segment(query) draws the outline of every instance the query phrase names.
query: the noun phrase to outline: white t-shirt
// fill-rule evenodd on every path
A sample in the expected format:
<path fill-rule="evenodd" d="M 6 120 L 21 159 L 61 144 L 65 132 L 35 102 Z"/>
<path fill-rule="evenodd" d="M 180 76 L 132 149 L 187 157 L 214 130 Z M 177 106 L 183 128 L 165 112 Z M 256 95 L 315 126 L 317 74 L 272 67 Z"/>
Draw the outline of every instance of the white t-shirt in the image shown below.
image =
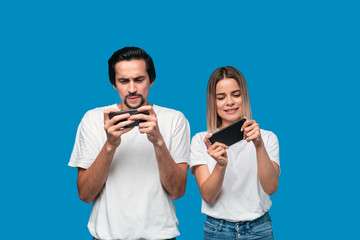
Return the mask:
<path fill-rule="evenodd" d="M 121 143 L 117 149 L 113 158 L 105 185 L 93 203 L 88 227 L 91 234 L 98 239 L 164 239 L 176 237 L 180 234 L 177 228 L 178 222 L 173 201 L 169 195 L 163 188 L 160 181 L 158 166 L 153 145 L 148 139 L 146 134 L 141 134 L 136 126 L 135 128 L 121 136 Z M 72 167 L 88 168 L 95 160 L 107 139 L 104 127 L 104 110 L 110 108 L 117 108 L 116 104 L 110 106 L 98 108 L 88 111 L 83 118 L 78 128 L 74 147 L 69 164 Z M 158 106 L 152 105 L 157 116 L 159 128 L 170 154 L 176 163 L 188 163 L 190 159 L 190 130 L 188 122 L 181 112 Z"/>
<path fill-rule="evenodd" d="M 227 150 L 228 162 L 221 191 L 217 200 L 211 206 L 202 199 L 202 213 L 218 219 L 222 219 L 233 222 L 242 221 L 249 221 L 260 217 L 268 211 L 271 205 L 270 197 L 263 191 L 257 175 L 257 163 L 255 146 L 252 142 L 240 141 L 230 146 Z M 191 159 L 190 166 L 191 168 L 196 165 L 207 164 L 211 174 L 217 162 L 208 154 L 204 139 L 207 133 L 205 132 L 200 132 L 193 137 L 191 144 Z M 279 149 L 278 140 L 275 134 L 269 131 L 261 130 L 261 135 L 265 145 L 266 150 L 271 160 L 275 162 L 280 166 L 279 157 Z"/>

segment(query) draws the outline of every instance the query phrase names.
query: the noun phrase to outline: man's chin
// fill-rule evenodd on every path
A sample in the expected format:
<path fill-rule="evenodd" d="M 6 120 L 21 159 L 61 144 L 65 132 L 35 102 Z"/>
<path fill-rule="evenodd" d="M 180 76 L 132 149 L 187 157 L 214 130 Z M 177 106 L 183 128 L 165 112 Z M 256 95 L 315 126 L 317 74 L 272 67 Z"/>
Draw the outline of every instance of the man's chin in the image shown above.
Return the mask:
<path fill-rule="evenodd" d="M 145 103 L 141 102 L 137 104 L 130 104 L 127 102 L 125 102 L 125 105 L 130 109 L 136 109 L 142 106 L 144 106 L 142 105 Z"/>

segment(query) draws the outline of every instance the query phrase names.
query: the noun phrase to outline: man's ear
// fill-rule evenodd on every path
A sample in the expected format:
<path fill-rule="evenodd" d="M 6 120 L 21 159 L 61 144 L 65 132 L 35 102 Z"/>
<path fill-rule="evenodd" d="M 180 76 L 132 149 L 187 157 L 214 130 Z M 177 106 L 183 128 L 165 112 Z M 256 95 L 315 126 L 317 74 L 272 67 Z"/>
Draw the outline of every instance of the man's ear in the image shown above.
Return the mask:
<path fill-rule="evenodd" d="M 154 83 L 154 80 L 151 84 L 150 82 L 150 87 L 152 87 Z"/>
<path fill-rule="evenodd" d="M 116 90 L 117 90 L 116 85 L 112 84 L 113 88 Z"/>

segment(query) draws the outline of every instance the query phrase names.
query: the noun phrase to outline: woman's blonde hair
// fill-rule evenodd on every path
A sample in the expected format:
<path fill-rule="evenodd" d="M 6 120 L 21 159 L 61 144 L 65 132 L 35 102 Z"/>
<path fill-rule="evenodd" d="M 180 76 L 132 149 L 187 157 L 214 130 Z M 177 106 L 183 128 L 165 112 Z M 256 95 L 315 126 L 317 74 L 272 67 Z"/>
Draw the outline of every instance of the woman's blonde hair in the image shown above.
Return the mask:
<path fill-rule="evenodd" d="M 241 72 L 235 68 L 230 66 L 222 67 L 215 70 L 211 75 L 208 82 L 207 89 L 207 126 L 208 132 L 212 133 L 216 131 L 217 128 L 221 126 L 223 120 L 218 116 L 217 112 L 216 103 L 216 86 L 219 81 L 223 79 L 231 79 L 229 78 L 235 79 L 238 84 L 240 88 L 240 92 L 242 99 L 242 111 L 243 111 L 242 115 L 248 119 L 252 119 L 249 95 L 247 84 L 245 79 Z"/>

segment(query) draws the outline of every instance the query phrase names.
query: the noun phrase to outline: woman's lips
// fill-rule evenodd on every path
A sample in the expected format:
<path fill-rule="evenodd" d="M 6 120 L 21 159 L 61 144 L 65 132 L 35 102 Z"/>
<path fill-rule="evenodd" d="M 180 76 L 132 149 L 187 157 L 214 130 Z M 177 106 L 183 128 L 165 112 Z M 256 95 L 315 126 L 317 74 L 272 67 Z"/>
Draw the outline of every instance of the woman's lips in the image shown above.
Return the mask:
<path fill-rule="evenodd" d="M 230 108 L 232 109 L 228 109 L 224 110 L 226 113 L 231 114 L 235 113 L 239 108 Z"/>

